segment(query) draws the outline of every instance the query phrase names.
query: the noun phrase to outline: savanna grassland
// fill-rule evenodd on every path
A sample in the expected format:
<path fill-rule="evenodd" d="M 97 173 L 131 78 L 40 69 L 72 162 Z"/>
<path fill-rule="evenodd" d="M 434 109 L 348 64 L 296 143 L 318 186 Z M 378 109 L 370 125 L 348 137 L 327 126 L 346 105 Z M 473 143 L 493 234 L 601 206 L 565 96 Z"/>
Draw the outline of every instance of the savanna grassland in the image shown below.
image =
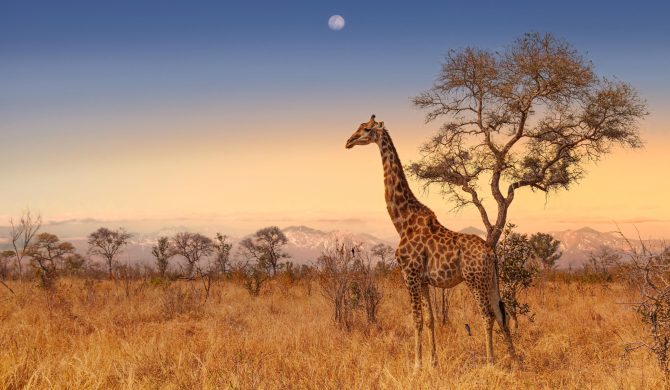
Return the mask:
<path fill-rule="evenodd" d="M 660 388 L 664 380 L 652 357 L 643 351 L 624 354 L 626 344 L 640 338 L 644 327 L 627 304 L 632 295 L 623 285 L 555 282 L 531 289 L 525 298 L 536 314 L 533 322 L 523 319 L 513 337 L 523 362 L 516 364 L 507 356 L 500 335 L 495 336 L 497 364 L 486 366 L 482 324 L 465 288 L 459 285 L 452 295 L 449 324 L 437 327 L 439 369 L 430 369 L 425 358 L 423 371 L 412 375 L 413 332 L 408 295 L 398 280 L 384 280 L 378 325 L 368 325 L 362 316 L 356 318 L 350 331 L 334 325 L 330 306 L 321 294 L 317 282 L 289 284 L 276 280 L 265 286 L 259 297 L 251 297 L 238 282 L 226 280 L 214 282 L 209 300 L 203 305 L 201 293 L 192 282 L 152 283 L 145 281 L 122 282 L 61 279 L 54 294 L 27 283 L 10 283 L 15 294 L 4 293 L 0 308 L 0 387 L 7 388 L 336 388 L 340 389 L 383 388 Z M 466 336 L 464 322 L 472 325 L 472 337 Z"/>

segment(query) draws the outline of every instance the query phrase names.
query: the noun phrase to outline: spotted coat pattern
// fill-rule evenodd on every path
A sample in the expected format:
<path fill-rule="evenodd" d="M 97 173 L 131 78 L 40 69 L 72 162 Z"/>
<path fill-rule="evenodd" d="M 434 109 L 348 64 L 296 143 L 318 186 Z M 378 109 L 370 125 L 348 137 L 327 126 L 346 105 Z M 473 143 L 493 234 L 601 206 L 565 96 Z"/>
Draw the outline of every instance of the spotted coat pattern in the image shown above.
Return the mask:
<path fill-rule="evenodd" d="M 377 144 L 381 154 L 384 171 L 385 197 L 388 212 L 401 240 L 395 252 L 409 291 L 415 327 L 415 369 L 420 368 L 422 359 L 421 336 L 423 325 L 423 311 L 427 313 L 431 352 L 431 365 L 436 366 L 437 362 L 434 329 L 434 321 L 428 285 L 450 289 L 464 281 L 472 293 L 486 324 L 487 362 L 493 362 L 492 330 L 494 321 L 498 321 L 510 353 L 514 357 L 514 349 L 500 301 L 495 270 L 495 254 L 484 240 L 475 235 L 454 232 L 441 225 L 433 211 L 421 203 L 414 195 L 409 186 L 397 152 L 383 122 L 376 122 L 374 114 L 369 121 L 361 124 L 347 142 L 346 147 L 351 148 L 356 145 Z"/>

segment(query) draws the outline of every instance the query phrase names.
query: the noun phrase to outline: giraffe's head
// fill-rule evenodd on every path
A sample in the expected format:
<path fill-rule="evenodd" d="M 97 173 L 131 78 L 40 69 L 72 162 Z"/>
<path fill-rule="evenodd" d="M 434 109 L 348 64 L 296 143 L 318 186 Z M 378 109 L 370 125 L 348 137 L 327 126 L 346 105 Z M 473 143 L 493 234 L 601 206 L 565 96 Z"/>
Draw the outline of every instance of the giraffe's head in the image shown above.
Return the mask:
<path fill-rule="evenodd" d="M 372 115 L 369 121 L 362 123 L 347 141 L 345 146 L 348 150 L 356 145 L 366 145 L 372 143 L 376 143 L 381 140 L 384 127 L 384 122 L 375 122 L 375 115 Z"/>

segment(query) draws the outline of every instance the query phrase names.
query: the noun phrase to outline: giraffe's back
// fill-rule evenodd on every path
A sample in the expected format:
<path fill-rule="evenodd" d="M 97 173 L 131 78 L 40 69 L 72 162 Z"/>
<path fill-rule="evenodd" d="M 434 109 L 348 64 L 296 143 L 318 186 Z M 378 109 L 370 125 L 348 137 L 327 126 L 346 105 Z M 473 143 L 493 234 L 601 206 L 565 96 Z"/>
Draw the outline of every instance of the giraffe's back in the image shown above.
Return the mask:
<path fill-rule="evenodd" d="M 424 226 L 415 227 L 410 234 L 402 237 L 398 251 L 406 256 L 399 257 L 402 268 L 418 274 L 431 285 L 442 288 L 450 288 L 459 284 L 469 275 L 476 275 L 482 282 L 489 279 L 488 272 L 491 268 L 489 262 L 494 258 L 491 254 L 491 250 L 483 239 L 475 235 L 454 232 L 437 223 L 433 222 Z"/>

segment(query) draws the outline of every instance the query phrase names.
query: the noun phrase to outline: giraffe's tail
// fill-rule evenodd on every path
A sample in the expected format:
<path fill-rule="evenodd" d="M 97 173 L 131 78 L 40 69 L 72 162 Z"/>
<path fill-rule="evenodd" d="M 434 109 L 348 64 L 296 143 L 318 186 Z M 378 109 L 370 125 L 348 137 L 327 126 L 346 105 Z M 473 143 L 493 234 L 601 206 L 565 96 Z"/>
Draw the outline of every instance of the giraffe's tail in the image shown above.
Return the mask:
<path fill-rule="evenodd" d="M 494 269 L 493 276 L 492 287 L 490 293 L 490 301 L 491 307 L 498 323 L 500 327 L 504 330 L 510 329 L 508 327 L 509 318 L 506 313 L 504 301 L 501 299 L 498 278 L 498 262 L 495 253 L 491 253 L 492 259 L 494 264 L 493 271 Z"/>

